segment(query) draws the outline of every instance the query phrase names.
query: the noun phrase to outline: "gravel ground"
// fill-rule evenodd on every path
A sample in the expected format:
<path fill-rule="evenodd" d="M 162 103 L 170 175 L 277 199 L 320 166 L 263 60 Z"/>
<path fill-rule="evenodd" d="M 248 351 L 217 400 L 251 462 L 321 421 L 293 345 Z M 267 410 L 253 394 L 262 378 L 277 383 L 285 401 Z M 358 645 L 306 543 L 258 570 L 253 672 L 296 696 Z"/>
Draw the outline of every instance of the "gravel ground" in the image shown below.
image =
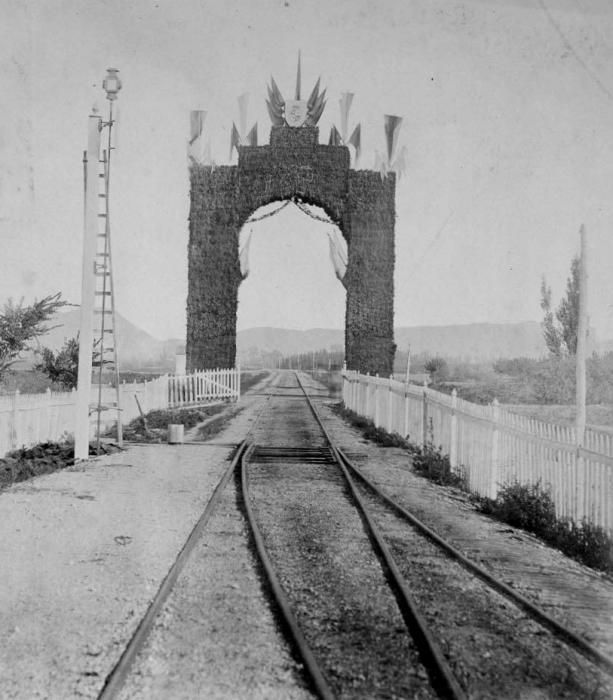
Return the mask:
<path fill-rule="evenodd" d="M 364 487 L 359 488 L 391 548 L 394 557 L 414 597 L 451 665 L 454 674 L 470 698 L 491 698 L 508 699 L 530 697 L 604 700 L 610 696 L 607 678 L 578 654 L 556 639 L 501 595 L 493 591 L 458 563 L 441 554 L 441 550 L 421 535 Z"/>
<path fill-rule="evenodd" d="M 202 511 L 227 462 L 233 446 L 243 438 L 255 414 L 254 400 L 245 396 L 244 409 L 225 432 L 206 445 L 171 445 L 131 446 L 126 452 L 110 455 L 6 488 L 0 492 L 0 517 L 4 533 L 0 543 L 0 614 L 3 630 L 0 640 L 0 697 L 10 699 L 95 697 Z"/>
<path fill-rule="evenodd" d="M 0 606 L 4 632 L 0 639 L 2 698 L 49 698 L 94 697 L 108 669 L 149 602 L 203 508 L 226 463 L 228 448 L 151 446 L 138 447 L 10 487 L 0 494 L 0 517 L 4 533 L 0 543 L 0 568 L 2 575 Z"/>
<path fill-rule="evenodd" d="M 244 437 L 263 401 L 262 391 L 270 382 L 266 379 L 243 399 L 245 409 L 208 445 L 141 446 L 7 488 L 0 492 L 0 517 L 4 525 L 0 550 L 0 612 L 4 630 L 0 640 L 0 697 L 9 699 L 95 697 L 202 510 L 226 465 L 232 447 Z M 280 637 L 246 539 L 244 524 L 233 508 L 231 489 L 199 546 L 200 558 L 186 567 L 150 639 L 149 646 L 126 697 L 307 698 L 300 671 Z M 499 575 L 611 655 L 613 651 L 613 586 L 611 581 L 539 543 L 535 538 L 476 513 L 463 493 L 435 486 L 411 473 L 405 451 L 365 443 L 354 430 L 324 407 L 323 411 L 333 435 L 388 492 L 412 508 L 432 527 L 470 556 Z M 325 492 L 302 505 L 317 510 L 320 517 L 313 536 L 334 546 L 337 524 L 344 530 L 344 519 L 325 507 Z M 517 697 L 551 698 L 552 685 Z M 463 634 L 469 630 L 458 605 L 456 624 Z M 503 697 L 483 690 L 477 697 Z M 177 689 L 192 675 L 182 696 Z M 512 611 L 501 609 L 494 612 L 506 618 Z M 525 629 L 518 624 L 517 637 L 525 635 Z M 203 622 L 192 607 L 203 613 Z"/>
<path fill-rule="evenodd" d="M 251 552 L 247 526 L 237 507 L 235 483 L 231 483 L 225 490 L 217 512 L 210 522 L 158 618 L 145 646 L 136 660 L 128 682 L 120 696 L 124 700 L 135 698 L 182 700 L 192 698 L 222 699 L 247 698 L 255 700 L 305 700 L 313 697 L 306 688 L 300 665 L 294 661 L 274 619 Z"/>
<path fill-rule="evenodd" d="M 331 434 L 365 473 L 387 493 L 411 510 L 426 524 L 468 556 L 547 611 L 552 616 L 585 638 L 607 655 L 613 656 L 613 583 L 610 578 L 578 563 L 540 542 L 533 536 L 477 513 L 466 494 L 456 489 L 437 486 L 413 473 L 410 468 L 410 459 L 405 450 L 380 447 L 363 439 L 358 431 L 340 419 L 329 407 L 332 402 L 320 401 L 319 406 Z"/>

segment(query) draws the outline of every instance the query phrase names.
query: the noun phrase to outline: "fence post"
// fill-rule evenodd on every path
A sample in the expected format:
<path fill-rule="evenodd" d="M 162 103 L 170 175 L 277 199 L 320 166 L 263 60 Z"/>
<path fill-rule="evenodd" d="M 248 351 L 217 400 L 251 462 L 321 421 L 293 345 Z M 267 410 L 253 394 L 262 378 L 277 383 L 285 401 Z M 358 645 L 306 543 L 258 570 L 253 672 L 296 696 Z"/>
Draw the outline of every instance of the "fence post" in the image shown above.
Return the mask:
<path fill-rule="evenodd" d="M 428 440 L 428 416 L 427 393 L 427 382 L 428 381 L 424 380 L 422 399 L 422 446 L 426 447 Z"/>
<path fill-rule="evenodd" d="M 19 406 L 18 408 L 20 392 L 19 389 L 16 389 L 13 396 L 12 423 L 12 428 L 11 441 L 12 449 L 17 449 L 20 437 L 19 432 L 20 423 L 19 420 Z"/>
<path fill-rule="evenodd" d="M 393 420 L 393 394 L 392 387 L 393 375 L 390 375 L 389 379 L 388 388 L 388 395 L 387 426 L 385 426 L 388 432 L 392 433 L 394 425 Z"/>
<path fill-rule="evenodd" d="M 449 456 L 450 466 L 453 470 L 457 465 L 458 456 L 457 458 L 458 450 L 457 439 L 457 390 L 454 388 L 451 395 L 451 412 L 450 435 L 450 445 Z"/>
<path fill-rule="evenodd" d="M 51 435 L 51 405 L 52 397 L 51 390 L 48 386 L 45 393 L 45 407 L 43 413 L 43 417 L 41 434 L 39 436 L 39 440 L 46 441 L 53 439 L 54 436 Z"/>
<path fill-rule="evenodd" d="M 407 380 L 404 389 L 404 413 L 403 436 L 407 440 L 409 436 L 409 411 L 410 407 L 409 400 L 409 384 Z"/>
<path fill-rule="evenodd" d="M 368 371 L 365 378 L 365 385 L 364 408 L 364 416 L 368 418 L 369 417 L 370 405 L 369 397 L 370 389 L 370 377 Z"/>
<path fill-rule="evenodd" d="M 377 372 L 375 375 L 374 410 L 374 423 L 375 427 L 379 427 L 380 416 L 379 405 L 379 376 Z"/>
<path fill-rule="evenodd" d="M 490 498 L 495 499 L 497 495 L 498 480 L 499 450 L 499 426 L 500 410 L 498 400 L 494 399 L 492 403 L 492 433 L 491 456 L 490 481 Z"/>

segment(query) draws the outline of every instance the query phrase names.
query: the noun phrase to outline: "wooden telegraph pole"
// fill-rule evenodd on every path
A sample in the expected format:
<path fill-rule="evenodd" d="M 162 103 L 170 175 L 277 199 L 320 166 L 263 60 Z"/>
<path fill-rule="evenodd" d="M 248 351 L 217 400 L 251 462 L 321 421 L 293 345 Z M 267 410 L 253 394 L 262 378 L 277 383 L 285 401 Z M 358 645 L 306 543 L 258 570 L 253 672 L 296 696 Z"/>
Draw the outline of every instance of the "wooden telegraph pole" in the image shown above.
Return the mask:
<path fill-rule="evenodd" d="M 77 410 L 75 430 L 75 459 L 87 459 L 89 455 L 89 434 L 90 428 L 89 409 L 91 396 L 92 374 L 93 315 L 95 288 L 95 269 L 98 226 L 98 182 L 101 132 L 101 117 L 95 114 L 89 116 L 88 131 L 88 144 L 85 160 L 85 204 L 82 270 L 82 284 L 80 314 L 79 353 L 77 396 Z"/>
<path fill-rule="evenodd" d="M 577 447 L 584 447 L 586 420 L 586 365 L 588 328 L 587 297 L 587 276 L 586 233 L 585 228 L 582 224 L 580 231 L 579 303 L 579 310 L 577 334 L 576 365 L 576 435 Z"/>

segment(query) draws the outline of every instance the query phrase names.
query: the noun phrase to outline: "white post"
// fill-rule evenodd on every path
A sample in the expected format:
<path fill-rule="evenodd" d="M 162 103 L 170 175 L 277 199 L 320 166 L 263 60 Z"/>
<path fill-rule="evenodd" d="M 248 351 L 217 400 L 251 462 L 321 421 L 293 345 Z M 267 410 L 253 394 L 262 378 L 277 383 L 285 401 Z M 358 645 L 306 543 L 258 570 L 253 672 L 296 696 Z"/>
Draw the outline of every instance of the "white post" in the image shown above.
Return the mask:
<path fill-rule="evenodd" d="M 20 437 L 20 431 L 19 408 L 18 406 L 20 393 L 19 389 L 16 389 L 13 398 L 12 421 L 12 428 L 11 445 L 13 449 L 17 449 L 19 443 Z"/>
<path fill-rule="evenodd" d="M 457 465 L 457 454 L 458 450 L 457 439 L 457 417 L 456 413 L 457 409 L 457 390 L 454 388 L 451 395 L 452 398 L 451 405 L 450 441 L 449 459 L 451 468 L 454 469 Z"/>
<path fill-rule="evenodd" d="M 586 363 L 588 326 L 587 305 L 587 280 L 586 237 L 585 227 L 581 225 L 580 236 L 581 243 L 579 263 L 579 301 L 576 354 L 576 433 L 577 447 L 583 447 L 585 438 L 586 414 Z"/>
<path fill-rule="evenodd" d="M 408 440 L 409 432 L 409 412 L 410 408 L 408 388 L 408 383 L 406 383 L 404 390 L 404 422 L 403 437 Z"/>
<path fill-rule="evenodd" d="M 389 379 L 388 390 L 387 424 L 386 428 L 389 433 L 393 432 L 394 423 L 393 422 L 393 394 L 392 387 L 393 375 L 390 375 Z"/>
<path fill-rule="evenodd" d="M 410 373 L 411 351 L 411 346 L 409 343 L 408 347 L 407 364 L 406 368 L 405 381 L 406 384 L 409 384 L 410 378 Z"/>
<path fill-rule="evenodd" d="M 44 441 L 54 439 L 55 436 L 51 435 L 51 403 L 52 397 L 51 390 L 48 386 L 45 393 L 45 405 L 43 413 L 44 417 L 42 423 L 42 435 L 38 436 Z"/>
<path fill-rule="evenodd" d="M 425 379 L 423 384 L 422 401 L 422 447 L 425 448 L 428 443 L 428 416 L 427 393 L 427 379 Z"/>
<path fill-rule="evenodd" d="M 579 284 L 579 300 L 576 353 L 576 439 L 577 453 L 576 476 L 576 515 L 578 521 L 585 515 L 584 498 L 586 489 L 585 484 L 586 480 L 585 463 L 581 450 L 584 446 L 586 425 L 586 367 L 588 324 L 587 303 L 587 278 L 586 233 L 585 228 L 582 224 L 580 231 Z"/>
<path fill-rule="evenodd" d="M 499 424 L 500 410 L 498 400 L 494 399 L 492 403 L 492 434 L 491 455 L 490 478 L 490 490 L 489 497 L 495 499 L 497 495 L 499 472 Z"/>
<path fill-rule="evenodd" d="M 377 372 L 375 375 L 374 410 L 374 423 L 375 427 L 379 427 L 380 422 L 379 399 L 379 376 Z"/>
<path fill-rule="evenodd" d="M 75 435 L 75 459 L 87 459 L 89 455 L 89 432 L 90 428 L 89 409 L 91 397 L 93 326 L 93 313 L 95 290 L 95 273 L 96 239 L 98 233 L 99 189 L 99 163 L 101 118 L 90 114 L 88 126 L 88 139 L 86 173 L 84 228 L 82 266 L 82 279 L 79 340 L 79 355 Z"/>

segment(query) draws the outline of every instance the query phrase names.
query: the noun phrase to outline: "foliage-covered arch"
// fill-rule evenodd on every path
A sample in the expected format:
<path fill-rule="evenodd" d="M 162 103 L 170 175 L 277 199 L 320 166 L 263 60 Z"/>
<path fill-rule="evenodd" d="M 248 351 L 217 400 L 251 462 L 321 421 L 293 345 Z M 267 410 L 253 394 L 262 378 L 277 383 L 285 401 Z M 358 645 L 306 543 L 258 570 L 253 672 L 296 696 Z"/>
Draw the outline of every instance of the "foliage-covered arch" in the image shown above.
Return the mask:
<path fill-rule="evenodd" d="M 395 347 L 393 341 L 393 282 L 394 260 L 395 174 L 391 173 L 383 178 L 375 171 L 350 169 L 349 149 L 344 146 L 319 145 L 317 127 L 272 127 L 270 146 L 240 146 L 238 165 L 217 167 L 193 165 L 191 169 L 191 196 L 188 263 L 187 340 L 187 369 L 199 369 L 233 366 L 236 358 L 236 320 L 239 286 L 242 280 L 238 252 L 240 229 L 252 212 L 276 200 L 298 199 L 322 207 L 338 226 L 348 245 L 347 271 L 343 280 L 346 290 L 345 354 L 348 368 L 385 375 L 391 373 Z"/>

